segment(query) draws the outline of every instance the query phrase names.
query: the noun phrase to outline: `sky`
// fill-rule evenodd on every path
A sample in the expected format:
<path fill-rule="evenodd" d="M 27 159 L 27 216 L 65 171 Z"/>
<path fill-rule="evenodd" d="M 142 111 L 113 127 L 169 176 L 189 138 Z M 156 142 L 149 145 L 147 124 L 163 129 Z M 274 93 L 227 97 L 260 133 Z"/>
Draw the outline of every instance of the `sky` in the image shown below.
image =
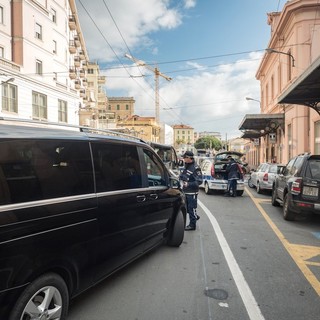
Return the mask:
<path fill-rule="evenodd" d="M 135 114 L 141 116 L 155 116 L 156 103 L 155 80 L 155 67 L 164 75 L 159 77 L 159 109 L 160 121 L 169 125 L 180 124 L 188 125 L 198 132 L 219 132 L 224 139 L 236 138 L 242 135 L 238 128 L 245 115 L 260 113 L 260 83 L 255 77 L 262 57 L 269 43 L 271 30 L 267 22 L 267 13 L 281 11 L 286 0 L 234 0 L 228 1 L 204 0 L 75 0 L 80 22 L 90 60 L 98 62 L 101 75 L 106 75 L 106 84 L 104 88 L 108 97 L 133 97 L 135 101 Z M 139 66 L 124 55 L 128 54 L 136 59 L 144 62 L 146 67 Z M 247 96 L 256 100 L 246 100 Z"/>

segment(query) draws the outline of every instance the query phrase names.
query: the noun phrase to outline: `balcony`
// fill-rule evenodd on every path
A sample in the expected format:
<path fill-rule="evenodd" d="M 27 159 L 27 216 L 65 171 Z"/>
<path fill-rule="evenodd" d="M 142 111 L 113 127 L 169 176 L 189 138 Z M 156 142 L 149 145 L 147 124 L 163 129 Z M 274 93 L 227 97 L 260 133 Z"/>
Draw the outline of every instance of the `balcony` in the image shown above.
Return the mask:
<path fill-rule="evenodd" d="M 80 64 L 81 61 L 79 56 L 75 56 L 74 59 L 74 66 L 76 67 L 80 67 L 80 66 L 81 62 Z"/>
<path fill-rule="evenodd" d="M 76 47 L 80 47 L 81 43 L 80 41 L 80 37 L 77 35 L 78 36 L 74 36 L 74 40 L 75 44 Z"/>
<path fill-rule="evenodd" d="M 81 69 L 79 70 L 80 78 L 84 78 L 85 76 L 85 70 Z"/>
<path fill-rule="evenodd" d="M 81 89 L 80 92 L 80 96 L 81 98 L 85 98 L 86 97 L 86 93 L 85 89 Z"/>
<path fill-rule="evenodd" d="M 76 89 L 80 89 L 81 87 L 81 83 L 80 79 L 79 79 L 75 80 L 74 84 L 75 82 L 75 87 Z"/>
<path fill-rule="evenodd" d="M 82 81 L 82 85 L 85 87 L 89 86 L 88 85 L 88 82 L 86 78 L 85 77 Z"/>
<path fill-rule="evenodd" d="M 74 68 L 69 68 L 69 75 L 70 79 L 75 79 L 76 77 L 76 69 Z"/>
<path fill-rule="evenodd" d="M 82 51 L 79 51 L 79 55 L 81 60 L 85 60 L 85 55 L 84 51 L 80 50 Z"/>
<path fill-rule="evenodd" d="M 98 76 L 98 84 L 105 84 L 106 80 L 106 77 L 104 76 Z"/>
<path fill-rule="evenodd" d="M 70 40 L 69 43 L 69 51 L 71 54 L 75 54 L 76 52 L 76 48 L 74 40 Z"/>
<path fill-rule="evenodd" d="M 82 68 L 85 70 L 89 69 L 88 68 L 88 62 L 86 61 L 85 60 L 82 64 Z"/>
<path fill-rule="evenodd" d="M 69 18 L 69 26 L 70 30 L 75 30 L 76 28 L 76 20 L 74 15 L 70 15 Z"/>

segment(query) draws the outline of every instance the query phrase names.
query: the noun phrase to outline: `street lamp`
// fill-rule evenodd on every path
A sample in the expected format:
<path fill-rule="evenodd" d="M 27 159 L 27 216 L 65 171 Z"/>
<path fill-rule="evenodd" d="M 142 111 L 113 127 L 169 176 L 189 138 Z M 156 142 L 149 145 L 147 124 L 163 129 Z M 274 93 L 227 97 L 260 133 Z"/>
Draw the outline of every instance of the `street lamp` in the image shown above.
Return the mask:
<path fill-rule="evenodd" d="M 254 101 L 259 102 L 260 105 L 261 102 L 259 100 L 251 98 L 252 97 L 246 97 L 245 99 L 249 101 Z"/>
<path fill-rule="evenodd" d="M 292 67 L 295 67 L 295 60 L 292 54 L 290 53 L 280 51 L 269 48 L 265 50 L 267 51 L 265 52 L 272 53 L 276 53 L 288 55 L 292 60 Z"/>

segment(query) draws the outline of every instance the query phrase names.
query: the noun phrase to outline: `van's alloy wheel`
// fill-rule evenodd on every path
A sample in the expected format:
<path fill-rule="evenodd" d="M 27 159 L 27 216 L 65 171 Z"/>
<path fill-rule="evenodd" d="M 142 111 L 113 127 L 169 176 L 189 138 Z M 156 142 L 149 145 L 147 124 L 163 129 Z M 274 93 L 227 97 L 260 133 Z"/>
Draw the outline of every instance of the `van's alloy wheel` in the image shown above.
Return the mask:
<path fill-rule="evenodd" d="M 67 315 L 69 299 L 67 286 L 61 277 L 53 273 L 49 273 L 38 278 L 30 284 L 26 288 L 18 299 L 8 320 L 50 319 L 65 320 Z"/>
<path fill-rule="evenodd" d="M 273 206 L 277 206 L 281 205 L 277 202 L 277 196 L 275 188 L 275 186 L 272 190 L 272 197 L 271 201 Z"/>

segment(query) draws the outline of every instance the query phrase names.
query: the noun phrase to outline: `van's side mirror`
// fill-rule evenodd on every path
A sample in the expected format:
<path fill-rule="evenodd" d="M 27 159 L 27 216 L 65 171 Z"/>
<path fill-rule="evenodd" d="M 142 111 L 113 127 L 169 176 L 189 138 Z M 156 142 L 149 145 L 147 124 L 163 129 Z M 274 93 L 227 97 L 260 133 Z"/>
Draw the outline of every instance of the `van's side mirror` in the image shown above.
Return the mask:
<path fill-rule="evenodd" d="M 170 179 L 170 187 L 174 189 L 179 189 L 180 187 L 180 183 L 178 179 L 174 177 L 171 176 Z"/>

